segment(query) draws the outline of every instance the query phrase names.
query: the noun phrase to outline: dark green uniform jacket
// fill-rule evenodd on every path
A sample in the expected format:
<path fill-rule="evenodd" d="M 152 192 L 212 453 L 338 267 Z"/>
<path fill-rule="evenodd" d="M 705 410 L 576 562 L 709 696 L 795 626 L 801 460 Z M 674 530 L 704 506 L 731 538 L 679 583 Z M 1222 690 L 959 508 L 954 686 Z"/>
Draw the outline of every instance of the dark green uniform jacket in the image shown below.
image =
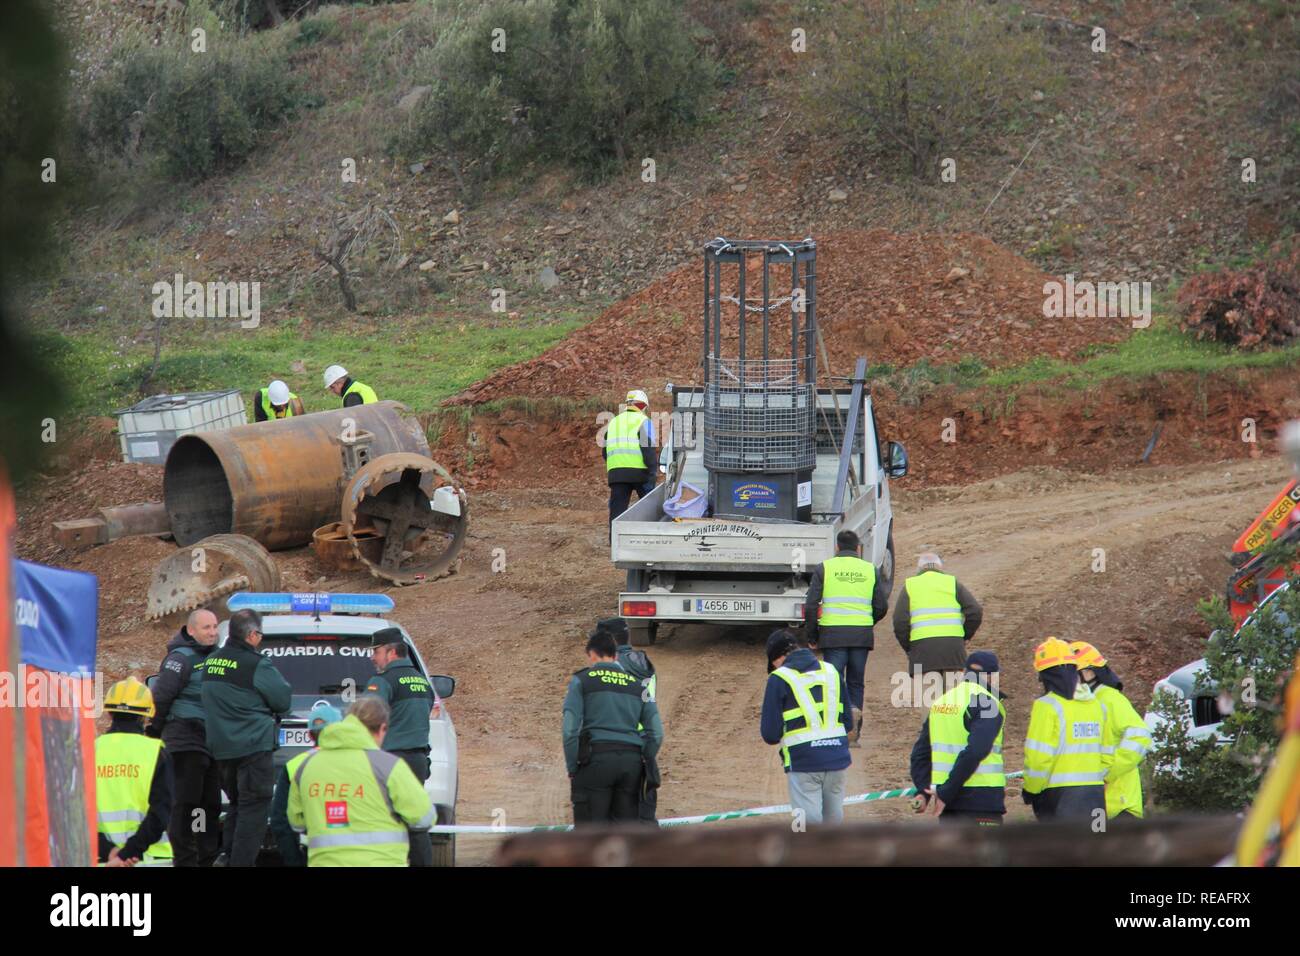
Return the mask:
<path fill-rule="evenodd" d="M 167 645 L 167 652 L 152 687 L 155 713 L 151 723 L 151 735 L 160 736 L 170 753 L 197 751 L 207 752 L 201 689 L 204 660 L 215 647 L 199 644 L 183 626 Z"/>
<path fill-rule="evenodd" d="M 429 726 L 430 712 L 435 700 L 430 682 L 417 670 L 409 659 L 396 658 L 367 684 L 366 693 L 381 697 L 389 706 L 391 711 L 383 746 L 385 751 L 425 750 L 429 749 Z"/>
<path fill-rule="evenodd" d="M 587 666 L 576 672 L 570 682 L 563 706 L 563 743 L 567 770 L 571 775 L 578 770 L 581 737 L 588 736 L 591 743 L 622 743 L 640 747 L 646 757 L 655 757 L 662 740 L 663 730 L 659 711 L 639 679 L 614 660 Z M 638 724 L 645 728 L 643 733 L 638 733 Z"/>
<path fill-rule="evenodd" d="M 276 747 L 275 716 L 289 713 L 293 693 L 289 684 L 268 659 L 246 643 L 230 638 L 224 646 L 214 649 L 206 659 L 201 689 L 208 749 L 216 760 L 230 760 L 256 753 L 273 751 Z"/>

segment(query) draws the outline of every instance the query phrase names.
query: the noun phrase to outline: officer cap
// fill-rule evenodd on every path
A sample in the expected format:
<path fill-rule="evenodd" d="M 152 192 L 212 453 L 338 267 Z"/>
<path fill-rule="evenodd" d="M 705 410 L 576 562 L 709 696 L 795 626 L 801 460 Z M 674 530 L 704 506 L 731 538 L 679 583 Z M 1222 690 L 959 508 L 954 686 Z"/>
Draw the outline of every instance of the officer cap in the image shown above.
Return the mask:
<path fill-rule="evenodd" d="M 614 638 L 616 643 L 623 644 L 628 643 L 629 637 L 627 623 L 623 618 L 619 617 L 600 619 L 588 637 L 593 637 L 599 634 L 607 634 Z"/>
<path fill-rule="evenodd" d="M 385 646 L 391 644 L 404 643 L 404 637 L 400 628 L 394 627 L 386 627 L 373 633 L 371 637 L 371 648 Z"/>
<path fill-rule="evenodd" d="M 766 647 L 769 673 L 774 669 L 773 663 L 776 659 L 787 655 L 797 647 L 797 641 L 789 631 L 779 630 L 773 632 L 767 640 Z"/>

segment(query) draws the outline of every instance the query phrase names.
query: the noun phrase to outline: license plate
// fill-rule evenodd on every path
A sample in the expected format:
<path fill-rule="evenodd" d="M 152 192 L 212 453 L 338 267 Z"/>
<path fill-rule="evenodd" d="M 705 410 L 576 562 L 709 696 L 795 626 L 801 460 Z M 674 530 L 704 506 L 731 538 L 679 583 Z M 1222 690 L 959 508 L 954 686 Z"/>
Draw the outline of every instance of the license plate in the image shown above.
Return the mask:
<path fill-rule="evenodd" d="M 727 599 L 696 599 L 696 612 L 714 614 L 756 614 L 757 604 L 754 600 Z"/>
<path fill-rule="evenodd" d="M 284 747 L 311 747 L 313 744 L 307 728 L 281 728 L 279 732 L 279 746 Z"/>

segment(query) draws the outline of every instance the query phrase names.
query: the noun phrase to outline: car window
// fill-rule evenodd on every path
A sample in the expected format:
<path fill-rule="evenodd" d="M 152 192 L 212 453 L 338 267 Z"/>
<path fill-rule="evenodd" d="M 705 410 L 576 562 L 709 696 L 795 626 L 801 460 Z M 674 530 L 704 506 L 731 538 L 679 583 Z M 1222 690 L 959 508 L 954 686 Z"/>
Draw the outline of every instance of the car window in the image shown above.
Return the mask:
<path fill-rule="evenodd" d="M 258 648 L 287 680 L 295 694 L 319 695 L 340 693 L 348 687 L 359 693 L 375 672 L 372 662 L 369 638 L 364 636 L 294 635 L 265 635 Z"/>

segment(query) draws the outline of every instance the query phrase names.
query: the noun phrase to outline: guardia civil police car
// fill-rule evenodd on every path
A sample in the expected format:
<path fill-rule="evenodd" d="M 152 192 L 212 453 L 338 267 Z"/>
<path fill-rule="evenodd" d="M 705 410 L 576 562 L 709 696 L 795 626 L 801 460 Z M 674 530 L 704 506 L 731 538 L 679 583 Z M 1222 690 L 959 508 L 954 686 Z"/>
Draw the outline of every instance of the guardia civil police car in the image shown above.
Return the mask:
<path fill-rule="evenodd" d="M 307 731 L 307 715 L 316 701 L 327 701 L 344 712 L 376 673 L 371 660 L 370 638 L 374 632 L 391 626 L 402 631 L 412 665 L 429 679 L 442 704 L 429 719 L 430 776 L 425 785 L 440 824 L 454 824 L 458 785 L 457 741 L 453 722 L 445 703 L 455 690 L 454 677 L 430 674 L 412 639 L 400 625 L 383 617 L 395 607 L 387 595 L 352 593 L 240 593 L 226 600 L 230 612 L 252 608 L 262 614 L 263 639 L 258 650 L 268 657 L 293 688 L 291 712 L 280 720 L 274 761 L 277 769 L 294 756 L 313 746 Z M 433 834 L 434 865 L 454 866 L 455 834 Z M 218 644 L 225 644 L 228 622 L 220 623 Z M 269 834 L 264 849 L 274 852 L 274 842 Z"/>

